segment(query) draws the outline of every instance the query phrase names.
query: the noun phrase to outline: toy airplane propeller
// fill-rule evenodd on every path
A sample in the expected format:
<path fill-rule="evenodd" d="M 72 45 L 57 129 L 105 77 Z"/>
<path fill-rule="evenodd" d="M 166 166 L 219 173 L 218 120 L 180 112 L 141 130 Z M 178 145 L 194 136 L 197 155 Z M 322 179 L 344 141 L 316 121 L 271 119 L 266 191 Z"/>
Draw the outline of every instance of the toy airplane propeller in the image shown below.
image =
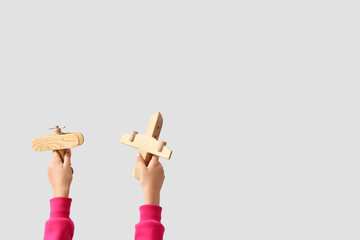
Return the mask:
<path fill-rule="evenodd" d="M 44 151 L 57 150 L 59 153 L 62 160 L 64 160 L 64 156 L 67 148 L 73 148 L 83 144 L 84 140 L 83 136 L 80 132 L 76 132 L 64 133 L 60 130 L 66 126 L 57 126 L 54 128 L 49 128 L 54 130 L 55 133 L 50 135 L 46 135 L 42 137 L 36 138 L 32 141 L 32 146 L 34 150 L 39 152 Z"/>
<path fill-rule="evenodd" d="M 156 155 L 168 159 L 170 159 L 172 152 L 167 146 L 166 148 L 166 142 L 158 140 L 161 130 L 163 122 L 162 116 L 159 111 L 151 116 L 145 134 L 139 134 L 135 131 L 133 131 L 129 134 L 123 134 L 121 138 L 121 143 L 140 149 L 140 152 L 145 160 L 145 164 L 148 165 L 152 157 L 152 155 Z M 139 167 L 136 165 L 133 171 L 132 176 L 139 180 L 140 180 L 140 174 Z"/>

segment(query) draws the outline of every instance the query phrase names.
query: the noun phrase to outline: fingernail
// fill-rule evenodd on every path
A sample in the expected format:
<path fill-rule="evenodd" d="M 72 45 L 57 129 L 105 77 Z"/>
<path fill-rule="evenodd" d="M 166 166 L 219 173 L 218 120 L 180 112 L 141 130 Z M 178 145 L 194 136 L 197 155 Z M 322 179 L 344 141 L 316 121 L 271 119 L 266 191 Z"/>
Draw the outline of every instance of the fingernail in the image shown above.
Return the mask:
<path fill-rule="evenodd" d="M 136 157 L 140 157 L 141 156 L 139 152 L 138 154 L 137 152 Z"/>

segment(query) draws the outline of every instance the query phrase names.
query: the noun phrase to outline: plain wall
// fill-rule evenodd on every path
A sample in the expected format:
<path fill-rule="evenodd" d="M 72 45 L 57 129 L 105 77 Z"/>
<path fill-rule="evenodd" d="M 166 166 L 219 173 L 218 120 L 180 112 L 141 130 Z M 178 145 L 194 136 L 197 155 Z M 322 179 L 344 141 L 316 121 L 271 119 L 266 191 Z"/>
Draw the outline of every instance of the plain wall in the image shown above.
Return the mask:
<path fill-rule="evenodd" d="M 66 125 L 65 131 L 79 131 L 85 135 L 85 144 L 73 150 L 72 164 L 75 172 L 70 195 L 73 200 L 71 217 L 75 223 L 75 239 L 132 239 L 139 216 L 138 208 L 142 203 L 142 192 L 138 181 L 131 177 L 137 150 L 120 143 L 121 135 L 132 130 L 144 133 L 149 117 L 159 110 L 165 119 L 160 139 L 165 140 L 173 151 L 172 160 L 161 159 L 166 175 L 161 198 L 166 239 L 244 239 L 248 240 L 359 239 L 359 166 L 360 123 L 359 110 L 359 53 L 359 5 L 357 1 L 76 1 L 36 1 L 0 1 L 0 137 L 1 155 L 0 178 L 0 239 L 42 239 L 52 193 L 47 178 L 47 166 L 51 159 L 51 152 L 36 153 L 30 146 L 33 139 L 50 133 L 49 126 Z"/>

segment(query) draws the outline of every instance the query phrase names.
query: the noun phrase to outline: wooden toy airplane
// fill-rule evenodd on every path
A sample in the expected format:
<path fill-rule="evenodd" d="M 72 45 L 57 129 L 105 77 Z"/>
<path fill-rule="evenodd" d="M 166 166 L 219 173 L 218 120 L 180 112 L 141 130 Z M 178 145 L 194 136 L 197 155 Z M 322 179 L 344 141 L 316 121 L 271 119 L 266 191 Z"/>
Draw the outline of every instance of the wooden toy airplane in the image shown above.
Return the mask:
<path fill-rule="evenodd" d="M 84 139 L 83 135 L 79 132 L 62 133 L 61 129 L 66 127 L 64 126 L 61 127 L 57 126 L 54 128 L 49 128 L 55 130 L 55 133 L 50 135 L 46 135 L 42 137 L 36 138 L 32 141 L 32 146 L 34 150 L 39 152 L 43 151 L 56 150 L 58 151 L 62 160 L 64 160 L 64 156 L 67 148 L 73 148 L 83 144 L 84 140 Z"/>
<path fill-rule="evenodd" d="M 172 152 L 167 146 L 166 148 L 166 142 L 162 141 L 158 141 L 163 122 L 162 116 L 159 111 L 151 116 L 145 134 L 139 134 L 135 131 L 131 131 L 131 134 L 123 134 L 121 138 L 121 143 L 140 149 L 140 152 L 145 160 L 145 164 L 148 165 L 152 157 L 152 155 L 156 155 L 168 159 L 170 159 Z M 139 180 L 140 180 L 140 171 L 138 166 L 136 165 L 133 171 L 132 176 Z"/>

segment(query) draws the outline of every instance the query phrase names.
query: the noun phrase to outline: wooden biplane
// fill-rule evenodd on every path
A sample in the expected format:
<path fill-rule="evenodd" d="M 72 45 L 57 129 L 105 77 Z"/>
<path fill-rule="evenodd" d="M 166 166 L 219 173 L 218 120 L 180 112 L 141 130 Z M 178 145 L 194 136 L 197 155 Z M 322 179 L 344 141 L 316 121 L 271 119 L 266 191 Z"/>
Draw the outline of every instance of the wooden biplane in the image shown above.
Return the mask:
<path fill-rule="evenodd" d="M 44 151 L 57 150 L 59 153 L 63 161 L 66 149 L 73 148 L 83 144 L 84 140 L 84 139 L 83 135 L 79 132 L 74 132 L 64 133 L 60 130 L 66 126 L 61 127 L 57 126 L 54 128 L 49 128 L 55 130 L 54 134 L 48 135 L 42 136 L 44 137 L 35 138 L 32 142 L 32 146 L 34 150 L 39 152 Z"/>

